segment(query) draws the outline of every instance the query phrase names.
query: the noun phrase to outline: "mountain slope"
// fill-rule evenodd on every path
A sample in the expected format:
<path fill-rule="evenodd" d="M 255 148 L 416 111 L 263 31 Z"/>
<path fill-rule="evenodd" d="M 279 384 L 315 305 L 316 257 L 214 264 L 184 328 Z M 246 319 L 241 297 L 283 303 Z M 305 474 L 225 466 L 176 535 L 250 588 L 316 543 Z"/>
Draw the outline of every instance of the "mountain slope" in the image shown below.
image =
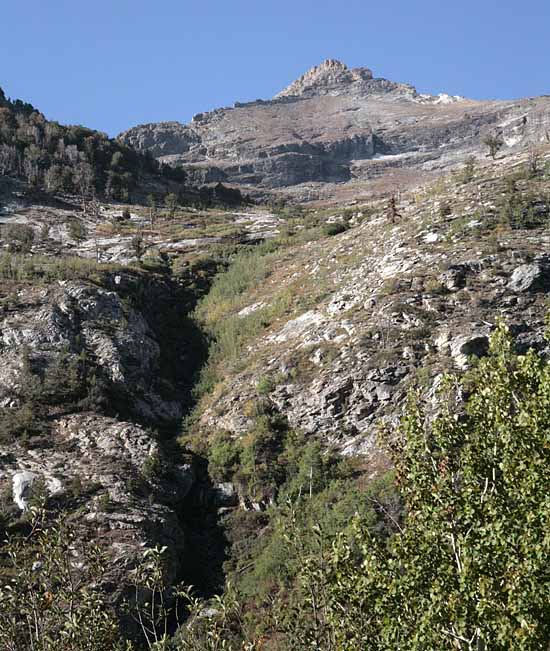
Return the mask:
<path fill-rule="evenodd" d="M 473 170 L 471 176 L 450 175 L 418 191 L 402 193 L 398 216 L 393 223 L 384 200 L 330 213 L 332 221 L 347 220 L 353 226 L 340 234 L 303 245 L 285 247 L 264 257 L 263 277 L 229 302 L 211 293 L 199 313 L 224 341 L 233 333 L 239 351 L 219 358 L 219 384 L 203 401 L 200 419 L 205 433 L 221 429 L 239 434 L 248 430 L 255 417 L 249 406 L 259 399 L 266 399 L 299 430 L 322 438 L 350 454 L 371 452 L 378 420 L 396 418 L 410 386 L 424 384 L 446 370 L 466 368 L 469 354 L 482 354 L 498 317 L 512 324 L 519 345 L 544 347 L 543 337 L 548 263 L 546 251 L 550 188 L 547 173 L 550 152 L 546 149 L 536 162 L 537 173 L 530 177 L 532 161 L 527 153 Z"/>
<path fill-rule="evenodd" d="M 550 125 L 550 99 L 540 98 L 511 101 L 477 101 L 444 94 L 437 96 L 419 94 L 412 86 L 374 78 L 367 68 L 350 69 L 338 61 L 328 60 L 301 77 L 271 100 L 259 100 L 196 115 L 188 126 L 175 122 L 137 126 L 119 135 L 121 142 L 151 154 L 161 161 L 180 166 L 195 180 L 220 180 L 261 190 L 286 189 L 303 199 L 342 194 L 342 189 L 331 184 L 348 184 L 356 191 L 388 186 L 395 188 L 410 184 L 410 169 L 415 172 L 412 181 L 463 161 L 466 156 L 487 151 L 482 141 L 489 134 L 499 136 L 507 149 L 543 140 Z"/>
<path fill-rule="evenodd" d="M 0 87 L 0 176 L 24 180 L 31 191 L 44 191 L 51 195 L 58 193 L 78 194 L 83 198 L 101 196 L 108 200 L 143 202 L 148 194 L 163 196 L 169 193 L 177 194 L 182 202 L 216 201 L 226 196 L 220 187 L 215 191 L 210 188 L 199 189 L 188 182 L 185 172 L 157 161 L 147 152 L 138 152 L 119 141 L 108 138 L 106 134 L 77 125 L 67 126 L 48 120 L 33 106 L 20 100 L 8 100 Z M 241 198 L 237 193 L 227 193 L 227 199 L 239 204 Z"/>

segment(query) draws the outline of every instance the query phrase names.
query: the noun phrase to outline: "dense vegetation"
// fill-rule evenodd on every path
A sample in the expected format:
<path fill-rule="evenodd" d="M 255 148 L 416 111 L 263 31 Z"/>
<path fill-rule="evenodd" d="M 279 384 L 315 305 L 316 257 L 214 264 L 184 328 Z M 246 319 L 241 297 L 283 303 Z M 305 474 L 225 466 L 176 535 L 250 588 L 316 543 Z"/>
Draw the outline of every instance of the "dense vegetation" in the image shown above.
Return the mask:
<path fill-rule="evenodd" d="M 395 487 L 402 501 L 401 507 L 387 481 L 364 490 L 352 486 L 354 472 L 312 442 L 301 441 L 275 414 L 260 414 L 253 442 L 234 443 L 221 434 L 210 456 L 217 473 L 241 473 L 252 489 L 262 484 L 278 488 L 270 511 L 249 516 L 269 519 L 264 540 L 258 539 L 241 554 L 253 560 L 251 571 L 233 557 L 235 585 L 206 609 L 185 589 L 179 588 L 180 601 L 191 615 L 173 638 L 166 635 L 165 623 L 174 613 L 160 598 L 144 619 L 145 648 L 160 650 L 231 650 L 244 649 L 353 651 L 434 650 L 544 650 L 550 642 L 550 579 L 548 574 L 550 506 L 547 489 L 550 479 L 550 364 L 534 352 L 516 356 L 507 328 L 501 326 L 492 338 L 490 352 L 462 381 L 450 376 L 441 385 L 436 404 L 425 405 L 414 395 L 398 431 L 383 434 L 395 466 Z M 123 647 L 108 609 L 99 608 L 101 599 L 93 585 L 71 580 L 72 564 L 65 561 L 70 540 L 57 529 L 40 526 L 18 546 L 8 548 L 11 580 L 5 578 L 0 593 L 0 639 L 5 649 L 86 649 L 94 651 Z M 135 579 L 158 597 L 162 590 L 162 573 L 157 570 L 161 551 L 149 551 Z M 100 559 L 85 565 L 90 570 L 101 567 Z M 268 452 L 274 464 L 259 463 Z M 261 474 L 267 469 L 277 477 Z"/>
<path fill-rule="evenodd" d="M 48 120 L 30 104 L 17 100 L 8 100 L 0 87 L 0 174 L 24 179 L 32 189 L 43 190 L 51 194 L 62 192 L 77 194 L 85 198 L 97 195 L 113 200 L 127 201 L 140 192 L 143 179 L 147 177 L 158 195 L 174 195 L 179 201 L 238 204 L 242 201 L 241 192 L 227 188 L 220 184 L 213 188 L 195 189 L 185 185 L 186 177 L 183 170 L 158 163 L 151 155 L 141 154 L 100 132 L 80 126 L 64 126 Z"/>

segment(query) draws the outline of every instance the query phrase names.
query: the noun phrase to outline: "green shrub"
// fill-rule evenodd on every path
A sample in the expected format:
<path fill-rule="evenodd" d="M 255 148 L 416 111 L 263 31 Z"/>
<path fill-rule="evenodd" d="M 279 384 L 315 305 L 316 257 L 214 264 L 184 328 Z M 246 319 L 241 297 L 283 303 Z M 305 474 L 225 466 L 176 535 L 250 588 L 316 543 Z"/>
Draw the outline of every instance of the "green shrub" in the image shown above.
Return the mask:
<path fill-rule="evenodd" d="M 0 253 L 0 278 L 10 280 L 20 281 L 39 280 L 46 282 L 57 280 L 67 280 L 82 279 L 89 280 L 100 279 L 105 273 L 119 270 L 121 266 L 114 264 L 100 264 L 92 260 L 74 256 L 60 256 L 56 257 L 37 255 L 30 255 L 6 253 Z"/>
<path fill-rule="evenodd" d="M 106 599 L 96 587 L 102 581 L 106 560 L 95 546 L 80 542 L 76 532 L 61 524 L 45 528 L 37 517 L 28 537 L 22 541 L 12 539 L 3 550 L 8 563 L 9 577 L 2 577 L 0 584 L 0 647 L 9 651 L 27 651 L 34 648 L 43 651 L 121 651 L 126 648 L 120 636 L 116 618 Z M 74 561 L 75 555 L 79 560 L 78 566 Z"/>
<path fill-rule="evenodd" d="M 380 541 L 362 519 L 336 541 L 326 556 L 318 549 L 302 558 L 299 583 L 303 588 L 293 622 L 287 621 L 287 640 L 303 639 L 305 633 L 334 641 L 333 649 L 477 649 L 533 651 L 546 648 L 550 641 L 550 581 L 547 569 L 550 547 L 547 526 L 550 516 L 547 486 L 550 481 L 550 365 L 532 351 L 524 356 L 514 355 L 509 335 L 502 326 L 491 339 L 490 356 L 483 359 L 462 388 L 456 378 L 447 378 L 438 402 L 435 419 L 425 413 L 420 402 L 412 399 L 398 437 L 392 436 L 391 450 L 406 515 L 389 541 Z M 322 615 L 316 621 L 308 595 L 316 595 L 315 610 Z M 469 396 L 466 405 L 455 402 L 465 389 Z"/>
<path fill-rule="evenodd" d="M 208 470 L 210 475 L 215 481 L 220 482 L 228 481 L 232 479 L 238 468 L 241 452 L 240 444 L 228 431 L 220 431 L 215 434 L 213 438 L 209 441 L 208 452 Z"/>
<path fill-rule="evenodd" d="M 439 207 L 439 217 L 444 218 L 452 214 L 452 209 L 448 202 L 442 202 Z"/>
<path fill-rule="evenodd" d="M 80 242 L 86 239 L 88 235 L 87 230 L 84 225 L 82 221 L 76 218 L 71 218 L 67 223 L 67 230 L 70 238 L 76 241 L 76 242 Z"/>
<path fill-rule="evenodd" d="M 334 236 L 344 232 L 349 228 L 345 223 L 341 222 L 334 222 L 332 223 L 328 223 L 323 226 L 323 231 L 324 235 L 329 236 Z"/>
<path fill-rule="evenodd" d="M 474 180 L 476 171 L 476 160 L 474 156 L 470 156 L 467 160 L 459 175 L 459 180 L 462 184 L 466 184 L 471 182 Z"/>
<path fill-rule="evenodd" d="M 145 479 L 150 480 L 158 480 L 162 476 L 163 472 L 163 461 L 158 453 L 153 453 L 148 456 L 145 460 L 143 464 L 141 469 L 141 473 Z"/>
<path fill-rule="evenodd" d="M 12 252 L 26 253 L 30 251 L 35 240 L 35 234 L 33 228 L 27 225 L 15 223 L 2 227 L 1 234 L 8 245 L 9 251 Z"/>

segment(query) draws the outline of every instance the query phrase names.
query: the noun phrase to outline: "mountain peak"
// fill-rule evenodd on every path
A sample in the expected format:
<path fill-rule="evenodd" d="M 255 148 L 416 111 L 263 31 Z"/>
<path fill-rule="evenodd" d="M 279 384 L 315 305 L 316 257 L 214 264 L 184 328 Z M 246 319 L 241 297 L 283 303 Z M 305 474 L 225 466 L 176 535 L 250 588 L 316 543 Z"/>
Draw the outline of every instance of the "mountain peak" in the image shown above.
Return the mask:
<path fill-rule="evenodd" d="M 342 86 L 362 81 L 367 81 L 373 79 L 373 74 L 371 70 L 367 68 L 357 68 L 351 69 L 345 64 L 340 61 L 333 59 L 327 59 L 319 65 L 312 68 L 282 91 L 276 97 L 280 97 L 325 94 L 332 89 L 336 89 Z"/>

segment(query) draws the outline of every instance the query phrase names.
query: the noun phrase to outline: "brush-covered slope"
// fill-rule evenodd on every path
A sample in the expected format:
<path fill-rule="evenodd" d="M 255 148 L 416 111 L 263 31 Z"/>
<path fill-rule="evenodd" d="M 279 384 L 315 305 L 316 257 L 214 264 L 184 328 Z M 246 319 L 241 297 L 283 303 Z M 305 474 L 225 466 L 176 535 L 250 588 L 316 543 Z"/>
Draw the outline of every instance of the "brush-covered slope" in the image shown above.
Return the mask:
<path fill-rule="evenodd" d="M 162 164 L 146 152 L 138 152 L 119 141 L 109 138 L 106 134 L 78 125 L 65 126 L 48 119 L 33 106 L 20 100 L 8 100 L 0 87 L 0 177 L 23 180 L 31 191 L 43 191 L 51 195 L 62 193 L 77 194 L 84 198 L 100 196 L 108 200 L 123 201 L 143 201 L 148 194 L 164 195 L 175 192 L 183 202 L 206 202 L 226 199 L 234 203 L 239 203 L 241 198 L 238 192 L 225 194 L 219 186 L 216 191 L 205 187 L 201 191 L 187 180 L 186 174 L 181 170 Z"/>
<path fill-rule="evenodd" d="M 398 206 L 399 216 L 392 222 L 386 199 L 344 209 L 312 212 L 307 218 L 333 221 L 332 236 L 294 246 L 290 237 L 278 248 L 271 247 L 263 256 L 246 254 L 235 269 L 235 278 L 221 276 L 198 310 L 204 324 L 214 332 L 218 343 L 212 363 L 216 381 L 199 406 L 198 428 L 206 434 L 223 430 L 239 436 L 253 428 L 258 401 L 288 418 L 290 426 L 329 443 L 348 454 L 376 454 L 375 435 L 380 420 L 397 420 L 409 389 L 415 385 L 428 390 L 444 371 L 466 369 L 470 355 L 483 355 L 498 318 L 510 324 L 519 348 L 546 347 L 543 337 L 547 292 L 550 288 L 550 261 L 547 254 L 550 186 L 547 150 L 544 154 L 512 156 L 478 168 L 469 167 L 413 192 L 402 194 Z"/>
<path fill-rule="evenodd" d="M 418 387 L 429 406 L 445 370 L 464 371 L 487 350 L 488 337 L 500 317 L 508 323 L 519 350 L 532 346 L 546 352 L 545 330 L 550 264 L 547 253 L 550 217 L 550 152 L 547 146 L 502 152 L 494 163 L 484 156 L 435 181 L 400 192 L 393 212 L 388 197 L 353 201 L 329 208 L 295 206 L 271 212 L 254 208 L 228 211 L 158 204 L 154 207 L 98 201 L 93 208 L 65 192 L 48 197 L 2 191 L 0 240 L 0 483 L 2 531 L 23 541 L 31 533 L 26 508 L 43 500 L 46 521 L 61 514 L 83 540 L 97 543 L 106 554 L 104 593 L 123 599 L 143 551 L 162 544 L 167 593 L 180 578 L 208 596 L 229 578 L 244 597 L 243 613 L 261 629 L 273 594 L 281 594 L 286 612 L 304 549 L 289 544 L 288 527 L 295 518 L 296 542 L 310 544 L 310 522 L 332 537 L 345 529 L 356 512 L 371 514 L 373 527 L 390 534 L 399 522 L 401 506 L 386 476 L 389 463 L 376 438 L 381 424 L 399 420 L 409 388 Z M 290 91 L 306 98 L 320 83 L 373 84 L 367 71 L 345 71 L 333 65 L 301 80 Z M 401 97 L 412 91 L 393 89 Z"/>

